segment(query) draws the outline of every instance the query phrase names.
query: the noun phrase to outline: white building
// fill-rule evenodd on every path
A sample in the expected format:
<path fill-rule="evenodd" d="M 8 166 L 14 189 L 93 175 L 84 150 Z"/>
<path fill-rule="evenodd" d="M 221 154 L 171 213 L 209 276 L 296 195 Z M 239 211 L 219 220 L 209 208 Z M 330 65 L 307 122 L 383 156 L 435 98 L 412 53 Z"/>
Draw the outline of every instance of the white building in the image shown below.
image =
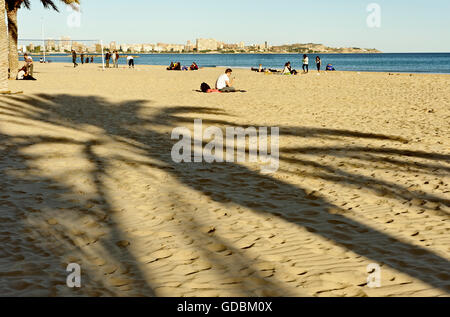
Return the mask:
<path fill-rule="evenodd" d="M 196 42 L 196 46 L 197 52 L 206 51 L 216 51 L 218 48 L 218 44 L 217 40 L 213 39 L 197 39 Z"/>

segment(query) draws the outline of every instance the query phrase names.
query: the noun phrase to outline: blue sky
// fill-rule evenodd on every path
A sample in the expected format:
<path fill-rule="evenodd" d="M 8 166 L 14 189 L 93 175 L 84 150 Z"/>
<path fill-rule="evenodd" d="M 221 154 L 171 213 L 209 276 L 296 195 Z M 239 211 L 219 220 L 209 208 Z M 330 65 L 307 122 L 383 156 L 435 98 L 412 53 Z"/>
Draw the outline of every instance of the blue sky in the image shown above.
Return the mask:
<path fill-rule="evenodd" d="M 60 3 L 60 13 L 42 9 L 39 0 L 32 0 L 32 10 L 21 9 L 19 16 L 20 38 L 41 38 L 41 17 L 45 22 L 45 38 L 58 38 L 69 35 L 72 39 L 102 39 L 106 42 L 114 40 L 120 43 L 154 43 L 159 42 L 184 44 L 188 39 L 192 41 L 199 37 L 207 38 L 212 37 L 222 41 L 232 43 L 243 41 L 247 44 L 262 43 L 267 40 L 271 45 L 290 43 L 322 43 L 326 45 L 340 47 L 344 46 L 376 48 L 386 52 L 450 52 L 450 0 L 324 0 L 320 1 L 288 0 L 230 0 L 226 1 L 184 0 L 82 0 L 80 27 L 68 27 L 67 20 L 71 13 Z M 366 21 L 369 12 L 366 11 L 367 5 L 374 2 L 381 6 L 381 28 L 368 28 Z"/>

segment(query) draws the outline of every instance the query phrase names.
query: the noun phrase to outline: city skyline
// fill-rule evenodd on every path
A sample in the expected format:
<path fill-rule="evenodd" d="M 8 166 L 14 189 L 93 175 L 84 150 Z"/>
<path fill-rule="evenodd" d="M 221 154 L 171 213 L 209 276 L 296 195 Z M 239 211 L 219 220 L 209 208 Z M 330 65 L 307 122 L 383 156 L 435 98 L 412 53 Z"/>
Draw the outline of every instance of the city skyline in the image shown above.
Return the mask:
<path fill-rule="evenodd" d="M 227 43 L 211 38 L 208 39 L 198 38 L 195 41 L 187 40 L 185 44 L 161 43 L 119 43 L 115 41 L 108 43 L 104 43 L 101 41 L 80 41 L 66 36 L 59 39 L 44 39 L 26 43 L 32 40 L 22 40 L 25 44 L 21 43 L 18 47 L 21 54 L 26 52 L 31 53 L 67 53 L 73 50 L 80 53 L 100 53 L 108 51 L 117 51 L 125 53 L 297 53 L 301 54 L 305 53 L 309 54 L 316 53 L 381 53 L 375 49 L 354 47 L 346 48 L 339 47 L 339 48 L 328 47 L 324 45 L 315 43 L 299 43 L 292 45 L 272 46 L 266 41 L 262 44 L 255 44 L 247 45 L 242 41 L 235 43 Z"/>
<path fill-rule="evenodd" d="M 41 38 L 41 18 L 43 18 L 46 38 L 58 38 L 66 34 L 75 39 L 101 39 L 106 43 L 113 41 L 124 43 L 171 43 L 184 44 L 186 39 L 205 38 L 219 38 L 226 43 L 236 43 L 242 41 L 251 44 L 263 43 L 268 40 L 272 45 L 302 43 L 319 43 L 334 47 L 360 47 L 375 48 L 385 52 L 450 52 L 450 43 L 440 39 L 450 37 L 450 23 L 445 15 L 450 9 L 450 2 L 441 0 L 434 1 L 433 6 L 419 1 L 409 1 L 407 5 L 384 0 L 375 2 L 381 7 L 380 28 L 367 25 L 367 19 L 370 13 L 366 10 L 371 1 L 350 0 L 343 4 L 327 0 L 318 3 L 299 1 L 278 1 L 276 5 L 268 1 L 256 1 L 250 0 L 242 3 L 234 0 L 230 1 L 231 7 L 235 6 L 239 10 L 227 12 L 219 5 L 201 0 L 191 3 L 172 0 L 163 3 L 152 1 L 135 1 L 132 5 L 118 1 L 82 1 L 79 25 L 68 26 L 68 20 L 73 13 L 60 5 L 60 13 L 42 9 L 38 2 L 34 2 L 31 12 L 25 9 L 19 11 L 19 26 L 20 38 Z M 283 15 L 294 14 L 292 19 Z"/>

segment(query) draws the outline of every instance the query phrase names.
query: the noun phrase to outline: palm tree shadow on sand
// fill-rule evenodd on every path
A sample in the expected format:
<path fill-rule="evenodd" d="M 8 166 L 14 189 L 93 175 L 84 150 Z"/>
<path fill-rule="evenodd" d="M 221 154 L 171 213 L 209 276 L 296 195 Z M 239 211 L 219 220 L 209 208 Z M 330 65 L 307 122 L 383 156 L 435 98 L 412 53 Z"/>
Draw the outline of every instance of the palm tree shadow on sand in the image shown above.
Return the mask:
<path fill-rule="evenodd" d="M 66 95 L 49 96 L 44 95 L 6 98 L 0 108 L 0 112 L 9 116 L 11 122 L 24 123 L 19 118 L 75 130 L 90 126 L 99 128 L 99 137 L 105 135 L 138 151 L 144 153 L 155 162 L 151 164 L 122 157 L 129 163 L 144 165 L 167 172 L 182 184 L 220 203 L 233 203 L 258 213 L 274 215 L 338 244 L 353 252 L 421 280 L 435 288 L 448 292 L 450 285 L 436 277 L 449 274 L 449 261 L 423 247 L 412 245 L 346 216 L 346 211 L 315 194 L 270 176 L 260 174 L 241 165 L 232 163 L 218 164 L 175 164 L 171 157 L 171 149 L 174 143 L 169 134 L 159 132 L 151 127 L 163 127 L 168 130 L 194 122 L 193 118 L 203 118 L 204 124 L 233 126 L 232 122 L 225 120 L 208 119 L 210 115 L 227 116 L 220 109 L 193 107 L 168 107 L 159 109 L 157 113 L 149 116 L 142 114 L 146 101 L 138 100 L 114 104 L 96 96 L 85 97 Z M 338 183 L 346 183 L 365 187 L 374 192 L 382 191 L 399 200 L 415 198 L 419 194 L 400 185 L 367 178 L 362 175 L 346 173 L 333 167 L 310 160 L 299 160 L 295 155 L 307 150 L 309 154 L 339 153 L 345 159 L 356 155 L 362 160 L 386 160 L 371 154 L 389 151 L 390 156 L 397 156 L 389 163 L 402 165 L 407 163 L 401 160 L 403 156 L 431 159 L 432 163 L 414 167 L 429 169 L 431 173 L 437 169 L 446 170 L 446 166 L 439 163 L 450 160 L 450 156 L 431 153 L 409 151 L 405 152 L 383 148 L 351 148 L 333 149 L 324 147 L 313 149 L 303 148 L 281 149 L 281 158 L 285 163 L 305 167 L 314 166 L 316 172 L 308 177 L 315 177 Z M 91 162 L 95 162 L 95 167 L 90 173 L 96 187 L 95 197 L 85 201 L 95 207 L 81 209 L 90 210 L 95 209 L 95 218 L 108 223 L 108 240 L 101 239 L 105 249 L 111 248 L 114 241 L 126 239 L 125 234 L 113 224 L 114 216 L 110 211 L 114 209 L 103 187 L 102 179 L 108 174 L 109 162 L 95 154 L 92 148 L 98 141 L 80 142 L 85 157 Z M 304 128 L 300 127 L 280 127 L 281 135 L 305 138 L 361 138 L 405 142 L 400 138 L 342 130 Z M 34 144 L 75 142 L 69 138 L 46 140 L 36 135 L 21 143 L 5 134 L 6 143 L 15 143 L 17 156 L 22 148 Z M 123 251 L 121 256 L 125 256 L 132 267 L 129 271 L 134 274 L 130 277 L 140 281 L 146 280 L 137 261 L 130 252 Z M 450 206 L 449 201 L 432 195 L 420 195 L 421 199 L 438 203 L 446 207 Z M 141 282 L 133 287 L 140 289 L 142 294 L 153 294 L 152 286 Z M 33 157 L 24 157 L 26 162 L 25 169 L 32 167 Z M 313 207 L 315 213 L 305 212 Z M 55 183 L 51 178 L 44 182 Z M 70 187 L 62 190 L 70 192 Z M 442 217 L 449 216 L 443 212 Z"/>

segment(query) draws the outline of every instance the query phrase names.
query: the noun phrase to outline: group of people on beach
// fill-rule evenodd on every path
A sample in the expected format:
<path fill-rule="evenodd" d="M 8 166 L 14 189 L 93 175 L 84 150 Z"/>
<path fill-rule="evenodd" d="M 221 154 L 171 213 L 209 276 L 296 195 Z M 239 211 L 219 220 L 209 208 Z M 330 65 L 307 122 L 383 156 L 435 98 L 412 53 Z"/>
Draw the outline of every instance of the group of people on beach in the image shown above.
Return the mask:
<path fill-rule="evenodd" d="M 119 62 L 120 56 L 117 50 L 112 51 L 114 52 L 109 52 L 108 50 L 104 56 L 104 59 L 106 68 L 110 68 L 110 65 L 112 61 L 112 68 L 119 68 L 118 64 Z M 85 57 L 84 52 L 80 52 L 80 58 L 81 64 L 87 63 L 94 63 L 94 56 L 87 56 L 85 60 Z M 134 68 L 135 65 L 134 60 L 134 56 L 132 55 L 128 55 L 127 58 L 127 63 L 129 68 Z M 71 53 L 72 55 L 72 63 L 74 64 L 74 68 L 78 66 L 77 59 L 77 52 L 73 49 Z"/>
<path fill-rule="evenodd" d="M 33 72 L 34 66 L 32 57 L 25 53 L 24 55 L 24 59 L 25 65 L 24 63 L 23 67 L 18 70 L 17 78 L 15 79 L 20 80 L 36 80 L 33 76 Z"/>
<path fill-rule="evenodd" d="M 117 50 L 114 50 L 112 53 L 108 51 L 107 53 L 106 51 L 105 58 L 106 68 L 110 68 L 110 63 L 112 59 L 113 67 L 114 68 L 118 68 L 118 62 L 120 58 L 120 56 Z M 133 66 L 134 68 L 134 64 L 133 62 Z"/>
<path fill-rule="evenodd" d="M 297 75 L 298 71 L 292 68 L 291 61 L 287 61 L 289 62 L 286 62 L 282 71 L 281 72 L 282 75 Z M 275 69 L 270 69 L 263 68 L 262 63 L 261 65 L 260 63 L 259 68 L 251 68 L 252 71 L 266 73 L 280 73 L 280 71 Z M 309 73 L 309 59 L 308 55 L 304 54 L 303 56 L 302 65 L 303 74 L 305 74 Z M 316 56 L 315 62 L 316 62 L 317 71 L 320 73 L 322 65 L 322 61 L 320 57 Z M 327 64 L 326 68 L 324 69 L 327 71 L 334 71 L 336 70 L 332 64 Z"/>
<path fill-rule="evenodd" d="M 117 50 L 114 50 L 112 53 L 108 51 L 105 55 L 106 68 L 110 68 L 110 63 L 112 59 L 113 67 L 114 68 L 118 68 L 118 64 L 120 57 L 120 56 Z M 127 64 L 129 68 L 133 68 L 135 67 L 134 56 L 130 54 L 131 55 L 127 55 Z"/>
<path fill-rule="evenodd" d="M 234 78 L 231 78 L 232 73 L 232 69 L 228 68 L 224 74 L 220 75 L 216 82 L 215 89 L 211 89 L 206 83 L 202 83 L 201 87 L 201 91 L 206 93 L 217 92 L 234 92 L 238 91 L 233 86 Z M 287 62 L 281 74 L 293 75 L 297 75 L 299 73 L 294 69 L 293 69 L 290 62 Z M 305 53 L 303 56 L 302 64 L 303 73 L 309 73 L 309 58 Z M 269 72 L 278 72 L 277 70 L 271 69 L 264 69 L 261 63 L 258 68 L 251 68 L 252 71 L 268 73 Z M 315 60 L 316 64 L 317 70 L 320 74 L 322 63 L 321 58 L 317 55 Z M 328 71 L 335 71 L 334 65 L 328 64 L 325 70 Z"/>
<path fill-rule="evenodd" d="M 287 62 L 282 72 L 283 75 L 296 75 L 299 73 L 294 69 L 292 69 L 291 64 L 290 62 Z M 309 59 L 308 55 L 304 54 L 303 56 L 302 65 L 302 69 L 304 74 L 309 73 Z M 322 64 L 321 58 L 318 56 L 316 56 L 315 61 L 318 73 L 320 73 Z M 329 63 L 326 67 L 325 71 L 335 71 L 335 68 L 330 64 Z"/>
<path fill-rule="evenodd" d="M 87 56 L 85 59 L 85 55 L 84 52 L 81 52 L 80 55 L 80 61 L 82 65 L 86 63 L 86 64 L 90 63 L 94 63 L 94 56 Z M 75 68 L 80 65 L 77 62 L 77 52 L 74 50 L 71 51 L 72 58 L 72 62 Z"/>
<path fill-rule="evenodd" d="M 191 70 L 192 71 L 199 70 L 199 66 L 194 62 L 189 67 L 185 66 L 182 66 L 180 62 L 171 62 L 171 63 L 167 68 L 167 70 L 185 71 Z"/>

